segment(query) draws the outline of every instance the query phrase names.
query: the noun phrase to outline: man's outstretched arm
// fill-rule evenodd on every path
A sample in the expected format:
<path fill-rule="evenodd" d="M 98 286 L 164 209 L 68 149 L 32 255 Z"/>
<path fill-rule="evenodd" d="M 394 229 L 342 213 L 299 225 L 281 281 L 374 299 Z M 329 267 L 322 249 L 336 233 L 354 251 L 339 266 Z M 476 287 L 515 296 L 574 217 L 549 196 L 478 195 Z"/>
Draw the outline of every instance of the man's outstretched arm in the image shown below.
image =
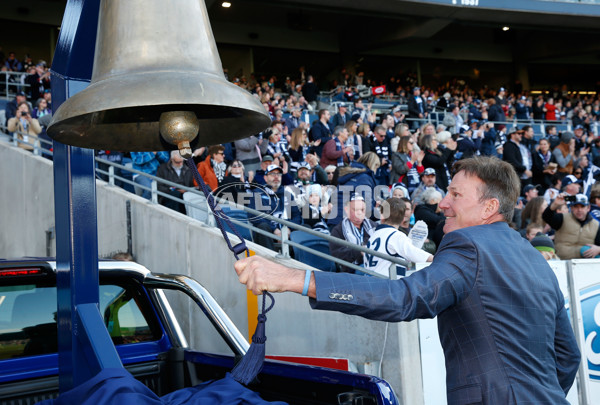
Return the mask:
<path fill-rule="evenodd" d="M 296 269 L 290 268 L 258 256 L 253 256 L 242 259 L 235 263 L 234 267 L 238 275 L 239 281 L 255 294 L 260 295 L 262 291 L 275 292 L 294 292 L 300 294 L 303 292 L 306 274 L 305 270 Z M 312 298 L 316 298 L 316 286 L 314 274 L 310 274 L 307 296 Z"/>

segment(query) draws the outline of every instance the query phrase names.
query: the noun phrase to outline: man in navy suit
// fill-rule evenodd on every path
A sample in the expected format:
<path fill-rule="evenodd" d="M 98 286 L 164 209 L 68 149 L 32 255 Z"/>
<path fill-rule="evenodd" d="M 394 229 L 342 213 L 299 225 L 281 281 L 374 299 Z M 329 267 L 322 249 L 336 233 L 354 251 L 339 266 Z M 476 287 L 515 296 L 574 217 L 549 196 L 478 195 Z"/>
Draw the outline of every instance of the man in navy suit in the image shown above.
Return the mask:
<path fill-rule="evenodd" d="M 337 273 L 315 272 L 291 269 L 256 256 L 239 261 L 235 266 L 240 281 L 256 294 L 264 290 L 277 292 L 290 291 L 309 295 L 312 308 L 338 311 L 384 321 L 406 321 L 437 316 L 440 339 L 445 354 L 448 404 L 568 404 L 565 397 L 574 380 L 581 357 L 565 308 L 565 302 L 554 274 L 546 262 L 526 240 L 508 226 L 520 191 L 519 179 L 511 165 L 493 157 L 478 157 L 458 161 L 454 167 L 455 173 L 446 196 L 439 205 L 445 216 L 444 237 L 431 265 L 399 281 Z"/>

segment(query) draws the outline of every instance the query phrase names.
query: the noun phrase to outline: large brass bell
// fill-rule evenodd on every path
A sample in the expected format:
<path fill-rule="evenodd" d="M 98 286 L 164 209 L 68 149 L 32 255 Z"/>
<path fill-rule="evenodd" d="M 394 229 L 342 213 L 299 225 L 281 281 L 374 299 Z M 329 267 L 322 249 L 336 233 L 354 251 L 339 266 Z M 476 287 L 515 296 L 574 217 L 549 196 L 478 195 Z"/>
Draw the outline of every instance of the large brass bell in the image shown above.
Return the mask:
<path fill-rule="evenodd" d="M 191 147 L 222 143 L 250 136 L 264 130 L 270 123 L 269 116 L 257 98 L 225 79 L 203 0 L 179 0 L 175 2 L 160 0 L 102 0 L 100 7 L 97 38 L 92 77 L 90 85 L 64 102 L 55 113 L 48 129 L 48 135 L 62 143 L 86 148 L 122 151 L 150 151 L 179 149 L 189 155 Z"/>

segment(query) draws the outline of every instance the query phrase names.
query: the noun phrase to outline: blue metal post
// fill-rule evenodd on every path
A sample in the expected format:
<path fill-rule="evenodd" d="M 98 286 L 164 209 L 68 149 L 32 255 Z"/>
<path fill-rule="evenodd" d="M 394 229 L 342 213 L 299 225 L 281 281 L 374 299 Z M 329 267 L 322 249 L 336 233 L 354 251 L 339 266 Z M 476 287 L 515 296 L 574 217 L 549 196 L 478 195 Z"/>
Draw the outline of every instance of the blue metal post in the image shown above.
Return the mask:
<path fill-rule="evenodd" d="M 54 141 L 54 178 L 57 267 L 59 369 L 60 393 L 62 393 L 83 383 L 103 369 L 109 367 L 123 367 L 105 326 L 98 308 L 99 296 L 97 223 L 95 184 L 94 150 L 69 146 Z M 52 97 L 54 111 L 69 97 L 85 88 L 91 79 L 100 0 L 69 0 L 66 7 L 60 34 L 52 66 Z"/>

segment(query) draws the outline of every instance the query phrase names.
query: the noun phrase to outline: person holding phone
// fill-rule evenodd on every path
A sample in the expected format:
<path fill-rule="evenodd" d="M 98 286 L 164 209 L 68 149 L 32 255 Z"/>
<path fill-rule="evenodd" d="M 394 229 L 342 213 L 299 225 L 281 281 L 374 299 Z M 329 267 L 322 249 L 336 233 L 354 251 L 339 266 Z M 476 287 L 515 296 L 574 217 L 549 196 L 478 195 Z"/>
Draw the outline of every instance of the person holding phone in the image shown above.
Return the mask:
<path fill-rule="evenodd" d="M 38 137 L 38 135 L 43 131 L 37 119 L 32 118 L 28 103 L 25 101 L 19 103 L 16 112 L 16 116 L 9 119 L 7 123 L 7 128 L 10 133 L 16 133 L 18 142 L 18 146 L 26 150 L 32 151 L 35 147 L 39 147 L 40 143 Z"/>

